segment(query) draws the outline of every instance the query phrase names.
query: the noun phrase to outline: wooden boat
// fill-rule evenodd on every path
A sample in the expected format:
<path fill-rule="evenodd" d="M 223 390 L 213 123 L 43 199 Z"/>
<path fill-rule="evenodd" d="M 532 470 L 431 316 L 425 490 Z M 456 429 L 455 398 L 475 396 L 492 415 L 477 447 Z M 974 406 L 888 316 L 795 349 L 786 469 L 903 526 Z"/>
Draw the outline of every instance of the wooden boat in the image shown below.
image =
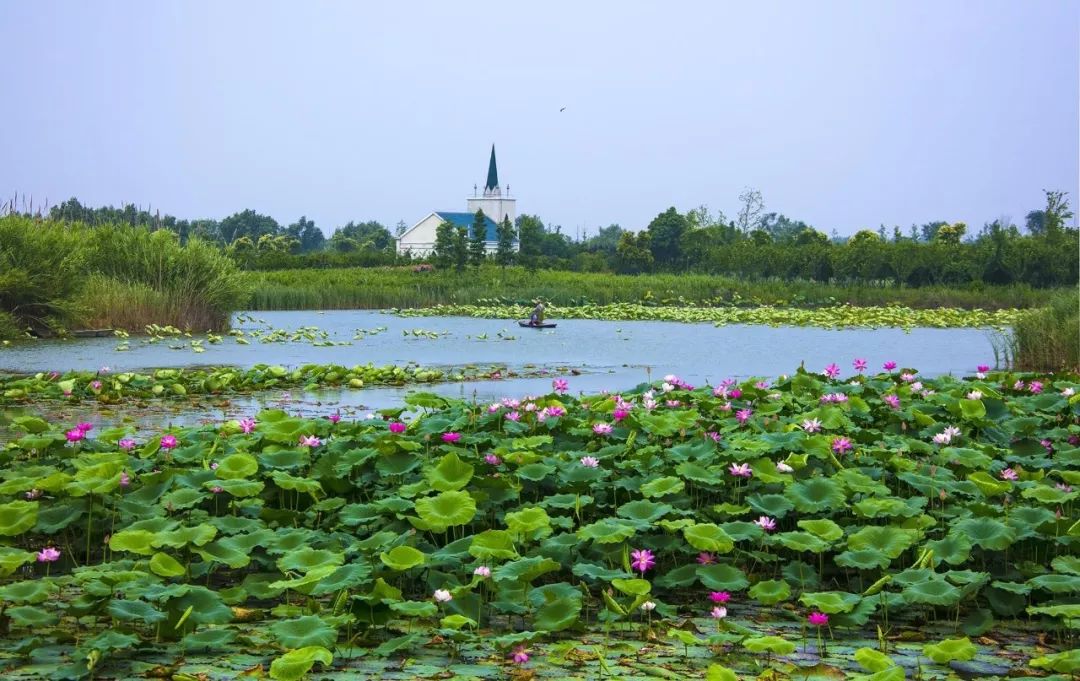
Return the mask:
<path fill-rule="evenodd" d="M 550 328 L 554 328 L 558 325 L 555 323 L 546 322 L 539 324 L 532 324 L 527 321 L 519 321 L 518 323 L 520 327 L 527 328 L 532 328 L 541 329 Z"/>

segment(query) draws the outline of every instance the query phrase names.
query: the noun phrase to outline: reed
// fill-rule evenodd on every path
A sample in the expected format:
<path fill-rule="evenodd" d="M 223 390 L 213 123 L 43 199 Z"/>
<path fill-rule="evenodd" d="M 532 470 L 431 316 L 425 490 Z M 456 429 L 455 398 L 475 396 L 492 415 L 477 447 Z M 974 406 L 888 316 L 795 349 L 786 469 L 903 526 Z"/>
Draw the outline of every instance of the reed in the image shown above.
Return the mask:
<path fill-rule="evenodd" d="M 1080 296 L 1075 290 L 1069 293 L 1062 293 L 1054 296 L 1047 306 L 1030 312 L 1019 319 L 1013 329 L 1012 336 L 1013 364 L 1017 369 L 1039 371 L 1075 370 L 1080 368 Z"/>

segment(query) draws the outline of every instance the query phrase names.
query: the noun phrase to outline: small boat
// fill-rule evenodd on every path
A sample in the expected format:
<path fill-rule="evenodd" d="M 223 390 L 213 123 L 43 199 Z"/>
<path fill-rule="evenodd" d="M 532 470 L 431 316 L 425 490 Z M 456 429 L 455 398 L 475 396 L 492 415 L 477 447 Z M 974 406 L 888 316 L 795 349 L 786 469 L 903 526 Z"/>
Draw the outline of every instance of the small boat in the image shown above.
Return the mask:
<path fill-rule="evenodd" d="M 518 323 L 520 327 L 527 328 L 534 328 L 539 329 L 550 328 L 554 328 L 558 325 L 555 323 L 546 322 L 539 324 L 532 324 L 527 321 L 519 321 Z"/>
<path fill-rule="evenodd" d="M 115 333 L 113 329 L 109 328 L 110 329 L 93 329 L 75 330 L 71 332 L 71 336 L 79 338 L 102 337 L 112 336 Z"/>

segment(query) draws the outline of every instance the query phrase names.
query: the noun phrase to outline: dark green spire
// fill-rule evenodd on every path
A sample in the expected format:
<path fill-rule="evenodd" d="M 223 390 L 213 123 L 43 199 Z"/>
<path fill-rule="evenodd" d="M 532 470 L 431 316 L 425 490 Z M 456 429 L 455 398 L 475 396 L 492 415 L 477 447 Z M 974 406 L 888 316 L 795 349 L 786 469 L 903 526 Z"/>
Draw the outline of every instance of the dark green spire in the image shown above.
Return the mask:
<path fill-rule="evenodd" d="M 494 145 L 492 145 L 486 184 L 485 187 L 485 191 L 497 188 L 499 184 L 498 179 L 495 151 Z"/>

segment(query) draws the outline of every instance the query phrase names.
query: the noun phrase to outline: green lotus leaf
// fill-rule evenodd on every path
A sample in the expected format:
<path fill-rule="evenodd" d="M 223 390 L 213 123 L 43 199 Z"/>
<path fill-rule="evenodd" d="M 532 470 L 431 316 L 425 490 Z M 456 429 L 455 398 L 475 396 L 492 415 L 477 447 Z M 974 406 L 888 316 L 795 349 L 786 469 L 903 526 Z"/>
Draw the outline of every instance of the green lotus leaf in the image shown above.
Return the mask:
<path fill-rule="evenodd" d="M 1030 666 L 1039 669 L 1045 669 L 1062 674 L 1067 674 L 1074 675 L 1080 671 L 1080 647 L 1067 651 L 1039 656 L 1030 660 Z"/>
<path fill-rule="evenodd" d="M 821 592 L 803 593 L 798 600 L 804 605 L 830 615 L 850 612 L 861 602 L 861 596 L 853 593 L 832 591 L 834 592 Z"/>
<path fill-rule="evenodd" d="M 906 500 L 891 498 L 876 498 L 864 499 L 852 505 L 855 515 L 866 518 L 893 517 L 902 517 L 909 518 L 920 514 L 927 501 L 926 497 L 913 497 Z"/>
<path fill-rule="evenodd" d="M 458 631 L 465 627 L 476 627 L 478 623 L 474 620 L 461 614 L 456 614 L 443 617 L 440 621 L 440 628 Z"/>
<path fill-rule="evenodd" d="M 149 624 L 154 624 L 166 619 L 166 614 L 156 609 L 151 605 L 144 601 L 135 600 L 113 599 L 106 608 L 110 616 L 121 621 L 141 620 Z"/>
<path fill-rule="evenodd" d="M 315 585 L 308 588 L 308 593 L 313 596 L 317 596 L 340 592 L 344 589 L 354 589 L 367 581 L 371 568 L 365 563 L 352 563 L 341 566 L 326 575 L 326 568 L 316 568 L 322 575 Z"/>
<path fill-rule="evenodd" d="M 1080 619 L 1080 603 L 1075 603 L 1071 604 L 1063 604 L 1047 606 L 1032 606 L 1027 608 L 1027 612 L 1031 614 L 1039 614 L 1054 617 L 1059 617 L 1068 620 L 1073 620 Z"/>
<path fill-rule="evenodd" d="M 277 658 L 271 663 L 270 676 L 275 681 L 300 681 L 312 668 L 316 661 L 329 667 L 333 662 L 333 655 L 325 647 L 317 646 L 310 646 L 291 651 Z"/>
<path fill-rule="evenodd" d="M 520 478 L 534 482 L 539 482 L 556 471 L 556 467 L 546 464 L 537 462 L 525 465 L 518 468 L 515 472 Z M 594 471 L 590 470 L 589 477 L 592 477 Z"/>
<path fill-rule="evenodd" d="M 468 551 L 473 557 L 483 561 L 514 559 L 518 556 L 513 540 L 509 532 L 501 530 L 488 530 L 473 536 Z"/>
<path fill-rule="evenodd" d="M 751 637 L 744 640 L 742 644 L 744 648 L 754 653 L 770 653 L 776 655 L 787 655 L 793 653 L 796 649 L 795 643 L 778 636 L 761 636 L 759 637 Z"/>
<path fill-rule="evenodd" d="M 807 513 L 830 512 L 845 506 L 846 502 L 846 496 L 841 486 L 836 482 L 828 478 L 819 477 L 795 483 L 786 488 L 784 494 L 793 504 L 800 513 Z"/>
<path fill-rule="evenodd" d="M 434 617 L 438 612 L 438 608 L 433 602 L 427 601 L 403 601 L 390 603 L 391 609 L 406 616 L 413 617 Z"/>
<path fill-rule="evenodd" d="M 185 567 L 176 560 L 167 554 L 160 552 L 156 552 L 151 558 L 149 562 L 149 567 L 154 574 L 164 577 L 178 577 L 186 573 Z"/>
<path fill-rule="evenodd" d="M 202 546 L 213 540 L 217 533 L 217 528 L 207 522 L 192 526 L 184 526 L 168 531 L 156 533 L 152 543 L 155 548 L 165 547 L 174 548 L 181 548 L 191 545 Z"/>
<path fill-rule="evenodd" d="M 530 602 L 537 606 L 533 621 L 534 627 L 539 630 L 551 632 L 564 630 L 578 623 L 583 603 L 583 598 L 581 592 L 573 586 L 567 583 L 557 583 L 536 588 L 530 591 L 529 596 Z"/>
<path fill-rule="evenodd" d="M 194 551 L 207 562 L 215 562 L 224 564 L 233 569 L 245 568 L 251 561 L 251 550 L 242 540 L 243 536 L 234 536 L 208 543 Z"/>
<path fill-rule="evenodd" d="M 674 510 L 673 507 L 667 504 L 653 502 L 646 500 L 636 500 L 620 506 L 617 512 L 619 516 L 642 523 L 649 524 L 653 523 Z"/>
<path fill-rule="evenodd" d="M 773 517 L 780 518 L 784 517 L 788 512 L 794 508 L 794 505 L 788 498 L 781 494 L 755 494 L 747 495 L 746 500 L 754 510 L 755 512 Z"/>
<path fill-rule="evenodd" d="M 517 582 L 528 583 L 540 576 L 560 569 L 560 564 L 548 558 L 534 557 L 520 559 L 506 563 L 493 570 L 492 575 L 493 579 L 498 582 Z"/>
<path fill-rule="evenodd" d="M 647 498 L 662 497 L 682 492 L 685 487 L 684 481 L 677 477 L 670 476 L 653 479 L 642 485 L 640 489 L 642 495 Z"/>
<path fill-rule="evenodd" d="M 631 521 L 618 518 L 605 518 L 580 528 L 577 532 L 578 539 L 591 540 L 596 543 L 603 544 L 619 543 L 633 536 L 638 531 L 638 525 Z"/>
<path fill-rule="evenodd" d="M 985 496 L 990 497 L 1001 495 L 1009 492 L 1012 487 L 1011 483 L 993 477 L 984 471 L 978 471 L 969 474 L 966 476 L 968 480 L 974 483 Z"/>
<path fill-rule="evenodd" d="M 175 510 L 182 510 L 191 508 L 202 502 L 207 496 L 207 491 L 187 487 L 174 490 L 165 495 L 161 500 L 161 505 L 167 508 Z"/>
<path fill-rule="evenodd" d="M 225 628 L 206 628 L 186 635 L 182 640 L 182 644 L 186 650 L 197 649 L 216 650 L 220 651 L 227 650 L 237 637 L 237 631 Z"/>
<path fill-rule="evenodd" d="M 692 482 L 702 485 L 717 485 L 722 481 L 722 477 L 719 473 L 692 462 L 683 462 L 676 467 L 676 473 L 681 477 Z"/>
<path fill-rule="evenodd" d="M 877 568 L 878 569 L 883 569 L 889 566 L 892 560 L 886 555 L 875 549 L 863 549 L 854 551 L 850 550 L 839 553 L 834 558 L 834 562 L 840 566 L 865 570 Z"/>
<path fill-rule="evenodd" d="M 12 625 L 24 627 L 44 627 L 51 626 L 57 623 L 60 619 L 54 613 L 42 608 L 26 605 L 5 608 L 4 612 L 5 616 L 9 617 Z"/>
<path fill-rule="evenodd" d="M 535 541 L 546 537 L 552 534 L 551 520 L 546 511 L 539 507 L 532 507 L 505 514 L 505 521 L 512 538 L 519 540 L 523 539 Z"/>
<path fill-rule="evenodd" d="M 1015 540 L 1016 533 L 1014 529 L 996 519 L 987 517 L 979 517 L 977 518 L 968 518 L 958 521 L 953 527 L 950 533 L 963 534 L 975 545 L 987 550 L 998 551 L 1008 548 Z"/>
<path fill-rule="evenodd" d="M 797 526 L 828 542 L 833 542 L 843 537 L 844 533 L 842 528 L 832 520 L 826 519 L 820 519 L 808 520 L 805 519 L 797 521 Z"/>
<path fill-rule="evenodd" d="M 57 588 L 52 582 L 43 580 L 30 580 L 12 583 L 0 588 L 0 600 L 15 603 L 37 604 L 46 601 L 52 593 L 56 592 Z"/>
<path fill-rule="evenodd" d="M 39 505 L 37 501 L 14 500 L 0 505 L 0 536 L 17 536 L 32 528 L 37 523 L 38 509 Z"/>
<path fill-rule="evenodd" d="M 749 540 L 758 541 L 764 536 L 765 532 L 762 527 L 755 523 L 746 521 L 730 521 L 718 525 L 732 540 L 736 542 Z"/>
<path fill-rule="evenodd" d="M 927 542 L 926 547 L 932 552 L 935 567 L 943 562 L 953 565 L 961 565 L 968 560 L 973 545 L 966 535 L 953 533 L 948 535 L 942 539 Z"/>
<path fill-rule="evenodd" d="M 1021 497 L 1034 500 L 1044 504 L 1056 505 L 1066 503 L 1077 495 L 1076 491 L 1071 492 L 1067 492 L 1048 485 L 1036 485 L 1026 489 L 1021 493 Z"/>
<path fill-rule="evenodd" d="M 700 551 L 718 553 L 728 553 L 734 549 L 734 542 L 730 536 L 716 524 L 707 523 L 693 525 L 683 529 L 683 533 L 686 540 L 691 546 Z"/>
<path fill-rule="evenodd" d="M 329 566 L 337 567 L 343 564 L 345 559 L 344 553 L 321 549 L 315 549 L 308 547 L 304 547 L 288 553 L 276 562 L 277 567 L 283 572 L 293 571 L 307 573 L 314 569 Z"/>
<path fill-rule="evenodd" d="M 185 585 L 186 593 L 176 598 L 170 600 L 168 604 L 170 612 L 177 615 L 186 611 L 190 606 L 191 612 L 187 621 L 190 625 L 211 624 L 224 624 L 230 622 L 233 617 L 233 612 L 224 602 L 220 594 L 205 587 L 194 585 Z"/>
<path fill-rule="evenodd" d="M 854 655 L 855 661 L 864 669 L 870 672 L 880 672 L 898 665 L 889 656 L 879 651 L 866 647 L 857 649 Z"/>
<path fill-rule="evenodd" d="M 742 570 L 734 566 L 726 564 L 700 565 L 697 570 L 698 577 L 701 583 L 710 590 L 721 591 L 737 591 L 747 588 L 749 582 Z"/>
<path fill-rule="evenodd" d="M 237 479 L 231 480 L 212 480 L 204 483 L 204 488 L 212 490 L 215 487 L 228 494 L 234 497 L 241 498 L 252 497 L 257 495 L 263 491 L 265 484 L 261 481 L 257 481 Z"/>
<path fill-rule="evenodd" d="M 1036 588 L 1042 589 L 1057 594 L 1063 594 L 1080 592 L 1080 576 L 1072 574 L 1043 574 L 1028 580 L 1028 584 Z"/>
<path fill-rule="evenodd" d="M 980 420 L 986 417 L 987 410 L 985 405 L 982 400 L 962 399 L 959 402 L 962 417 L 966 420 Z"/>
<path fill-rule="evenodd" d="M 818 537 L 808 532 L 787 532 L 778 534 L 773 537 L 773 541 L 779 543 L 787 549 L 799 552 L 807 552 L 820 553 L 829 549 L 830 544 Z"/>
<path fill-rule="evenodd" d="M 911 584 L 904 588 L 902 594 L 906 602 L 942 606 L 949 606 L 957 604 L 963 596 L 962 591 L 941 578 L 933 578 L 928 580 Z"/>
<path fill-rule="evenodd" d="M 710 664 L 706 672 L 705 681 L 738 681 L 738 678 L 734 671 L 719 664 Z"/>
<path fill-rule="evenodd" d="M 749 595 L 763 605 L 772 605 L 787 600 L 791 595 L 791 589 L 787 582 L 780 580 L 767 580 L 756 583 L 749 591 Z"/>
<path fill-rule="evenodd" d="M 649 594 L 651 590 L 651 584 L 648 580 L 640 579 L 625 579 L 617 578 L 612 580 L 612 585 L 619 591 L 624 594 L 634 596 L 643 596 Z"/>
<path fill-rule="evenodd" d="M 1056 571 L 1060 573 L 1065 573 L 1075 575 L 1080 575 L 1080 556 L 1058 556 L 1051 561 L 1051 567 Z"/>
<path fill-rule="evenodd" d="M 384 552 L 380 554 L 380 560 L 388 567 L 396 571 L 404 571 L 417 566 L 423 565 L 426 561 L 426 557 L 424 553 L 412 547 L 403 545 L 395 547 L 388 552 Z"/>
<path fill-rule="evenodd" d="M 445 491 L 433 497 L 427 497 L 416 500 L 415 508 L 422 521 L 435 532 L 444 532 L 450 527 L 463 525 L 469 522 L 475 517 L 477 509 L 476 502 L 470 494 L 462 491 Z"/>
<path fill-rule="evenodd" d="M 154 552 L 153 543 L 157 536 L 152 532 L 145 530 L 132 530 L 123 530 L 112 535 L 109 541 L 109 546 L 112 551 L 125 551 L 145 555 L 150 555 Z"/>
<path fill-rule="evenodd" d="M 313 496 L 318 496 L 323 493 L 323 489 L 320 483 L 316 480 L 291 475 L 282 471 L 273 471 L 270 477 L 276 486 L 284 490 L 290 490 L 309 494 Z"/>
<path fill-rule="evenodd" d="M 878 551 L 890 558 L 897 558 L 906 550 L 915 543 L 918 538 L 917 532 L 890 526 L 866 526 L 849 536 L 847 545 L 850 550 L 873 550 Z"/>
<path fill-rule="evenodd" d="M 934 644 L 928 644 L 923 647 L 923 651 L 926 656 L 938 664 L 947 664 L 954 661 L 967 661 L 973 659 L 977 653 L 977 649 L 966 636 L 965 637 L 957 639 L 946 639 Z"/>
<path fill-rule="evenodd" d="M 459 490 L 465 487 L 472 478 L 474 471 L 474 467 L 460 459 L 456 452 L 450 452 L 439 459 L 438 463 L 434 466 L 426 467 L 424 471 L 425 477 L 434 489 L 441 492 Z"/>
<path fill-rule="evenodd" d="M 221 460 L 215 472 L 217 477 L 223 480 L 240 479 L 251 477 L 257 473 L 259 467 L 257 459 L 252 455 L 244 453 L 236 453 L 228 456 Z"/>
<path fill-rule="evenodd" d="M 34 552 L 17 549 L 12 547 L 0 546 L 0 576 L 8 576 L 12 574 L 21 566 L 35 561 L 36 555 Z"/>
<path fill-rule="evenodd" d="M 410 472 L 421 465 L 421 459 L 410 453 L 404 452 L 400 452 L 383 456 L 376 462 L 376 468 L 380 475 L 387 477 L 402 476 Z"/>
<path fill-rule="evenodd" d="M 329 647 L 334 645 L 338 635 L 337 630 L 326 623 L 321 617 L 309 615 L 294 619 L 277 622 L 269 627 L 271 633 L 277 641 L 287 648 L 302 648 L 308 646 L 316 646 Z"/>

